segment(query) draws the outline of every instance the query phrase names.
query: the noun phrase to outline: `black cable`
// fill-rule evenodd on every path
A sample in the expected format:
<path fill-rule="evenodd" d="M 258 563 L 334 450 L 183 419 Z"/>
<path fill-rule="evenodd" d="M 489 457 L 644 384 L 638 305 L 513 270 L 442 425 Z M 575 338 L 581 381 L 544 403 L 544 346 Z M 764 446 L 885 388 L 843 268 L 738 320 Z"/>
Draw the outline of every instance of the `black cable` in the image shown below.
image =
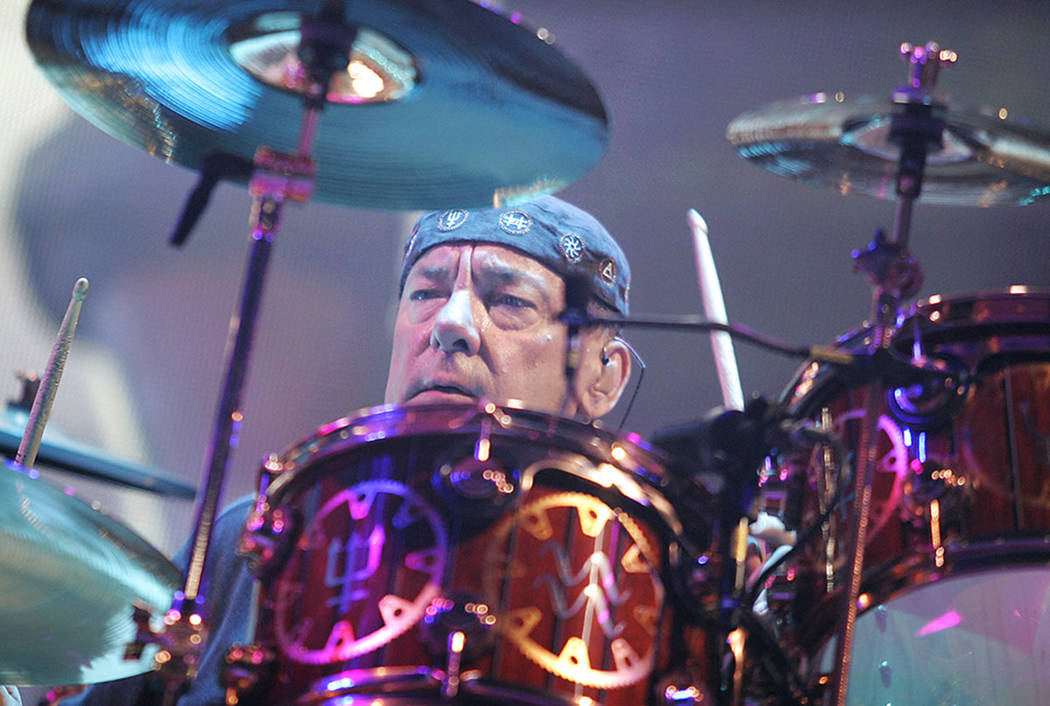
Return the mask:
<path fill-rule="evenodd" d="M 699 332 L 726 332 L 734 338 L 743 340 L 780 354 L 797 358 L 814 358 L 821 361 L 846 364 L 854 361 L 854 354 L 825 346 L 800 346 L 757 333 L 745 326 L 737 324 L 726 324 L 710 321 L 695 315 L 637 315 L 629 317 L 617 317 L 601 316 L 589 318 L 587 325 L 603 325 Z"/>

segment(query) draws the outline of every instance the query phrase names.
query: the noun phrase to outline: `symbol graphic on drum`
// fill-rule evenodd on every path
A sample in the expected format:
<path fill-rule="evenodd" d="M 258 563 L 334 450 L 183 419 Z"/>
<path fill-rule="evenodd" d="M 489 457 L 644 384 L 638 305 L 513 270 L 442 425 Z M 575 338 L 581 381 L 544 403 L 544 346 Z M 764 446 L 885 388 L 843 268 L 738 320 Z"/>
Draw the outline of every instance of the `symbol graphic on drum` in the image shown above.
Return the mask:
<path fill-rule="evenodd" d="M 614 570 L 608 557 L 599 550 L 590 556 L 579 571 L 573 575 L 569 558 L 559 544 L 543 544 L 542 552 L 549 551 L 554 554 L 557 564 L 557 578 L 546 573 L 540 577 L 545 583 L 557 616 L 562 619 L 570 619 L 585 609 L 596 618 L 607 638 L 616 638 L 623 630 L 623 624 L 613 624 L 610 615 L 610 606 L 614 608 L 623 604 L 630 594 L 622 595 L 615 585 Z M 586 585 L 579 593 L 572 605 L 568 605 L 563 587 L 575 587 L 585 581 Z"/>
<path fill-rule="evenodd" d="M 351 535 L 344 546 L 340 537 L 333 537 L 328 546 L 325 581 L 324 585 L 330 588 L 337 587 L 341 589 L 340 595 L 328 599 L 327 606 L 338 605 L 339 613 L 346 613 L 351 602 L 361 600 L 367 597 L 367 590 L 362 587 L 364 581 L 374 575 L 379 566 L 385 539 L 385 533 L 382 526 L 376 526 L 367 538 L 363 538 L 358 534 Z M 342 572 L 337 571 L 340 561 L 344 562 Z"/>
<path fill-rule="evenodd" d="M 658 559 L 647 536 L 634 520 L 591 496 L 580 493 L 555 493 L 526 504 L 499 525 L 489 558 L 489 583 L 502 579 L 506 606 L 500 626 L 504 636 L 529 660 L 556 676 L 576 684 L 605 689 L 618 689 L 640 681 L 652 672 L 658 627 L 657 619 L 663 608 L 664 590 L 657 574 Z M 529 557 L 529 566 L 497 554 L 512 535 L 518 557 Z M 572 528 L 566 536 L 563 527 Z M 487 589 L 495 594 L 496 586 Z"/>
<path fill-rule="evenodd" d="M 447 533 L 437 513 L 407 486 L 392 480 L 362 481 L 335 494 L 316 514 L 303 536 L 278 585 L 276 616 L 277 642 L 290 659 L 305 664 L 326 664 L 344 661 L 380 649 L 419 622 L 428 604 L 440 594 L 448 547 Z M 324 624 L 297 614 L 304 585 L 324 586 L 325 605 L 333 609 Z M 397 584 L 400 595 L 388 590 L 390 575 L 399 572 L 404 576 Z"/>

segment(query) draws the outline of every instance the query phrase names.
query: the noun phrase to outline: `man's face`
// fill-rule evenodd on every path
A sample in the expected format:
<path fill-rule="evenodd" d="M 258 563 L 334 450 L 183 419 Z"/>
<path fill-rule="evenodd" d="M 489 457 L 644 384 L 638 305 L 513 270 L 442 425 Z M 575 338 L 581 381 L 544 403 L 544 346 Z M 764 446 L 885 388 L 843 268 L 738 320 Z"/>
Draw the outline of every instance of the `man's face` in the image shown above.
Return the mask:
<path fill-rule="evenodd" d="M 571 415 L 577 411 L 573 399 L 562 409 L 565 390 L 566 329 L 557 319 L 564 307 L 564 281 L 550 269 L 528 256 L 499 245 L 463 243 L 438 245 L 425 253 L 410 269 L 400 301 L 394 330 L 393 347 L 385 396 L 387 403 L 463 402 L 484 397 L 499 402 L 517 398 L 529 409 Z"/>

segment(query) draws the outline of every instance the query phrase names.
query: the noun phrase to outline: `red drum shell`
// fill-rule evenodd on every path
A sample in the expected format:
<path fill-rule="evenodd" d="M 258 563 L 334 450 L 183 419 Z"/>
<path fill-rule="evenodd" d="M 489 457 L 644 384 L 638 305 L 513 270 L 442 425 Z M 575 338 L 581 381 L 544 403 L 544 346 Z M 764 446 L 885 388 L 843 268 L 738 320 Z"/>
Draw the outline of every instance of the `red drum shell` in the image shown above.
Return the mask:
<path fill-rule="evenodd" d="M 661 675 L 687 661 L 669 648 L 682 623 L 669 580 L 681 558 L 676 539 L 683 530 L 672 501 L 675 485 L 661 457 L 635 436 L 618 437 L 572 421 L 495 405 L 382 407 L 332 423 L 266 465 L 278 474 L 268 486 L 265 511 L 251 520 L 248 536 L 266 527 L 271 547 L 275 520 L 295 542 L 259 567 L 263 576 L 257 641 L 276 655 L 272 681 L 266 687 L 266 703 L 335 703 L 344 696 L 384 698 L 383 703 L 438 703 L 449 689 L 471 700 L 523 704 L 587 703 L 629 706 L 648 703 Z M 464 635 L 459 652 L 453 645 L 456 631 Z"/>

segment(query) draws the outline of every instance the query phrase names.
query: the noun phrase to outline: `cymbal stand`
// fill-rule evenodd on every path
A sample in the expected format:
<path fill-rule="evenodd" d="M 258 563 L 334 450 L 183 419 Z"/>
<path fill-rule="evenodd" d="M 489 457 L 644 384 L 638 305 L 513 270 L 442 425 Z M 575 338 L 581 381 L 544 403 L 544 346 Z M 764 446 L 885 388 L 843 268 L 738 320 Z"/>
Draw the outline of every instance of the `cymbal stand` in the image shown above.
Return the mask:
<path fill-rule="evenodd" d="M 940 149 L 944 120 L 934 115 L 933 93 L 939 67 L 956 61 L 957 55 L 931 42 L 923 46 L 901 45 L 901 55 L 909 64 L 909 81 L 894 92 L 893 101 L 901 107 L 892 117 L 889 139 L 901 148 L 896 178 L 897 205 L 893 237 L 889 241 L 880 229 L 866 251 L 854 251 L 855 270 L 864 272 L 872 284 L 872 335 L 869 345 L 869 353 L 889 348 L 895 318 L 901 302 L 917 294 L 923 279 L 921 267 L 911 256 L 907 248 L 913 207 L 919 195 L 928 152 Z M 862 455 L 856 466 L 854 482 L 854 508 L 849 529 L 850 558 L 844 609 L 839 626 L 831 693 L 834 706 L 845 706 L 849 684 L 849 671 L 864 562 L 864 554 L 871 501 L 871 482 L 878 449 L 878 423 L 886 386 L 883 380 L 877 378 L 867 386 L 863 419 L 858 447 Z"/>
<path fill-rule="evenodd" d="M 236 442 L 242 420 L 241 395 L 247 373 L 255 328 L 271 252 L 285 201 L 306 202 L 313 193 L 315 169 L 310 155 L 317 124 L 325 102 L 329 81 L 334 72 L 345 69 L 356 32 L 344 23 L 343 0 L 327 0 L 317 18 L 303 18 L 299 54 L 307 73 L 303 121 L 295 154 L 286 154 L 260 145 L 255 154 L 249 189 L 252 196 L 250 250 L 238 306 L 231 317 L 224 357 L 223 381 L 206 459 L 203 492 L 199 494 L 189 561 L 185 572 L 183 588 L 175 594 L 171 609 L 164 616 L 165 629 L 159 634 L 150 631 L 147 616 L 138 611 L 139 640 L 128 649 L 140 649 L 145 642 L 158 642 L 161 646 L 154 660 L 165 681 L 165 703 L 174 702 L 180 689 L 194 676 L 206 635 L 204 615 L 204 572 L 211 536 L 232 449 Z"/>

